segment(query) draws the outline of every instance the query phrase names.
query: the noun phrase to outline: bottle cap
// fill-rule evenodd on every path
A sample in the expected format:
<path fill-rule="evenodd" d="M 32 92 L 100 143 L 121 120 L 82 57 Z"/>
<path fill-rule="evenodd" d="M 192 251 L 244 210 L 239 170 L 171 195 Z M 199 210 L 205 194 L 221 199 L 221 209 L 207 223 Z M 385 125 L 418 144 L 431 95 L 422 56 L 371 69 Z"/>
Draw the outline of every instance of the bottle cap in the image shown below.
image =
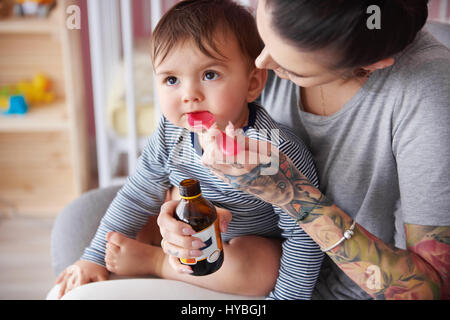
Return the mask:
<path fill-rule="evenodd" d="M 198 181 L 194 179 L 186 179 L 180 182 L 179 191 L 181 197 L 185 199 L 192 199 L 197 197 L 201 195 L 201 190 L 200 185 Z"/>

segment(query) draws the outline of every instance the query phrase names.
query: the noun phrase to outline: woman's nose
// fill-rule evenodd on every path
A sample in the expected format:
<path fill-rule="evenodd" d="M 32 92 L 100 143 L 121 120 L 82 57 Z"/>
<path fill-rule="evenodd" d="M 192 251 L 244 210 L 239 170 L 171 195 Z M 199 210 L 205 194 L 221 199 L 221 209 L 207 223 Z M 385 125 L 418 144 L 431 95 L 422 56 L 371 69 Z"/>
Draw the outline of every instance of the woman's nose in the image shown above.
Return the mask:
<path fill-rule="evenodd" d="M 265 47 L 257 58 L 256 57 L 255 63 L 256 67 L 260 69 L 272 69 L 277 67 L 275 63 L 273 61 L 269 53 Z"/>

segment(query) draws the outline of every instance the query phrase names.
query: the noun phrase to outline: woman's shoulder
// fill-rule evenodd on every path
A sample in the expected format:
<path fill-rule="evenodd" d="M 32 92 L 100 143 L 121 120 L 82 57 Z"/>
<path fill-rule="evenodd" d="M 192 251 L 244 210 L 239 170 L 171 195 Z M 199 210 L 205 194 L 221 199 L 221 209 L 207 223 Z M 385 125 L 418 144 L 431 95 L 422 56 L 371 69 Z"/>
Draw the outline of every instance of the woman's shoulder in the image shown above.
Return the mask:
<path fill-rule="evenodd" d="M 408 114 L 425 115 L 429 118 L 432 115 L 438 116 L 446 113 L 448 108 L 448 101 L 450 101 L 450 67 L 450 50 L 438 41 L 427 30 L 422 30 L 418 35 L 415 41 L 406 49 L 402 53 L 398 54 L 394 57 L 395 61 L 394 65 L 389 68 L 381 70 L 375 76 L 369 89 L 377 97 L 383 100 L 383 105 L 392 105 L 393 117 L 393 121 L 402 121 Z"/>
<path fill-rule="evenodd" d="M 397 141 L 400 136 L 407 137 L 404 141 L 410 141 L 419 134 L 425 135 L 424 130 L 434 131 L 441 138 L 447 137 L 448 125 L 445 121 L 450 115 L 448 105 L 450 98 L 450 50 L 438 41 L 429 33 L 425 30 L 420 32 L 415 42 L 399 57 L 383 87 L 386 94 L 385 102 L 392 102 L 393 135 Z"/>
<path fill-rule="evenodd" d="M 450 49 L 435 39 L 431 33 L 424 29 L 418 33 L 416 40 L 406 49 L 401 53 L 395 56 L 396 61 L 390 73 L 392 80 L 403 85 L 407 87 L 414 86 L 421 84 L 418 89 L 423 88 L 425 91 L 427 86 L 438 86 L 446 84 L 450 81 Z"/>

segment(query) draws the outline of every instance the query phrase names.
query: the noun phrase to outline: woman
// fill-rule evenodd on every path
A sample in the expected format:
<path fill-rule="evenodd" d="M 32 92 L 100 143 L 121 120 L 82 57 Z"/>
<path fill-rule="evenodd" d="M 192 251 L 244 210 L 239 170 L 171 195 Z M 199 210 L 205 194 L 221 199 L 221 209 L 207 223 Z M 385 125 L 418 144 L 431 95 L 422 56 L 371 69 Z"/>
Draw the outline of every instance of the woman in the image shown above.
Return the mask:
<path fill-rule="evenodd" d="M 422 29 L 427 17 L 427 1 L 338 1 L 317 1 L 259 0 L 256 23 L 266 47 L 256 61 L 258 67 L 272 69 L 281 78 L 272 78 L 262 97 L 263 103 L 277 120 L 297 129 L 297 134 L 309 143 L 316 161 L 320 177 L 320 190 L 313 187 L 300 172 L 295 171 L 286 157 L 280 153 L 280 171 L 274 176 L 260 176 L 258 166 L 217 165 L 216 146 L 213 137 L 203 159 L 215 174 L 234 186 L 260 197 L 287 210 L 328 255 L 315 291 L 315 299 L 449 299 L 449 277 L 450 193 L 449 146 L 450 52 Z M 168 205 L 159 218 L 159 224 L 165 239 L 164 249 L 173 251 L 182 236 L 178 225 L 171 218 L 173 205 Z M 368 29 L 366 8 L 375 3 L 379 4 L 382 29 Z"/>

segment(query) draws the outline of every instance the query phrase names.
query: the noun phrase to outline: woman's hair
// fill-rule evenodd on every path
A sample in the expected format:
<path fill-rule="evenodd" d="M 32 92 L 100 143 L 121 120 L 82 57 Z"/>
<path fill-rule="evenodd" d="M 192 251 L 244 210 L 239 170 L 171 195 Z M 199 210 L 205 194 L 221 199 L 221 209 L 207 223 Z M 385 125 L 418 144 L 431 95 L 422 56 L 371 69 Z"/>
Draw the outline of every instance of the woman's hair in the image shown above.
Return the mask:
<path fill-rule="evenodd" d="M 231 0 L 186 0 L 177 3 L 162 17 L 152 34 L 151 45 L 151 54 L 154 65 L 157 57 L 162 62 L 174 46 L 186 40 L 193 40 L 204 55 L 217 58 L 217 55 L 224 57 L 217 49 L 216 43 L 218 42 L 217 32 L 224 32 L 224 34 L 230 34 L 235 37 L 244 56 L 248 58 L 249 65 L 254 68 L 254 61 L 260 53 L 264 45 L 258 33 L 255 20 L 252 14 L 244 7 Z"/>
<path fill-rule="evenodd" d="M 424 25 L 428 16 L 427 0 L 289 0 L 265 0 L 266 9 L 270 12 L 272 29 L 283 38 L 299 49 L 310 51 L 324 49 L 338 58 L 328 63 L 332 69 L 357 69 L 374 63 L 383 59 L 391 57 L 405 49 L 415 38 L 417 33 Z M 370 29 L 367 22 L 374 12 L 367 9 L 372 5 L 376 5 L 380 10 L 381 20 L 380 29 Z"/>

